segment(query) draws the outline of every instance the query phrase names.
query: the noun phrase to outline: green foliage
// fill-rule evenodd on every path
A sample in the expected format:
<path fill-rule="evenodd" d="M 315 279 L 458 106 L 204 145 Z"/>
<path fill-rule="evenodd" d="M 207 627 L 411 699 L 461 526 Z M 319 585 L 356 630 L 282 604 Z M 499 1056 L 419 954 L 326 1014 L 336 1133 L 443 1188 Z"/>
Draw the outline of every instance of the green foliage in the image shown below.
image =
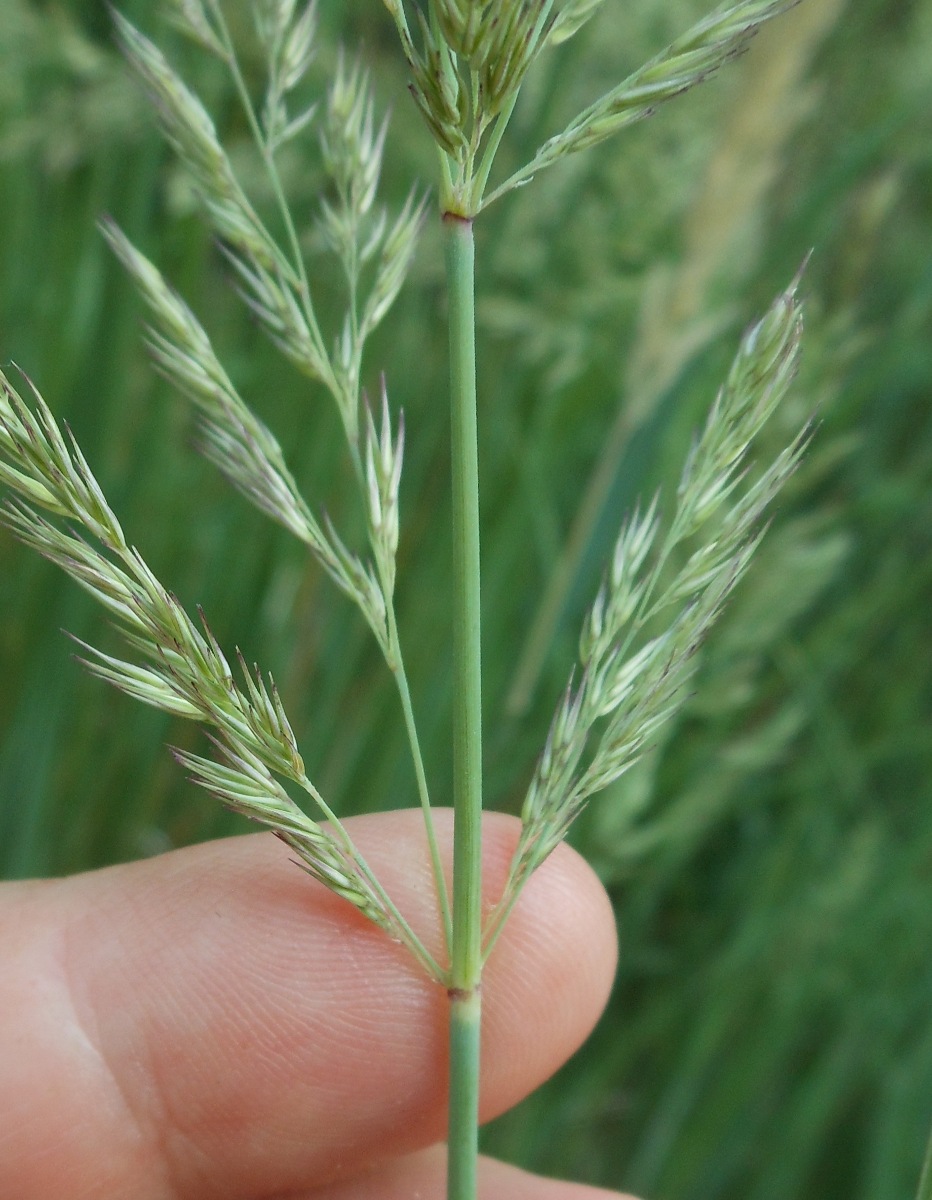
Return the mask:
<path fill-rule="evenodd" d="M 667 1200 L 798 1197 L 887 1200 L 915 1194 L 929 1118 L 932 810 L 929 660 L 932 252 L 932 24 L 920 0 L 809 0 L 759 38 L 744 61 L 598 155 L 575 155 L 550 169 L 546 187 L 512 192 L 484 216 L 484 255 L 494 265 L 479 297 L 479 318 L 491 347 L 483 367 L 484 589 L 490 800 L 519 808 L 601 570 L 635 496 L 673 487 L 688 443 L 745 326 L 815 244 L 804 287 L 810 316 L 798 404 L 770 448 L 817 402 L 821 424 L 809 455 L 720 628 L 701 652 L 695 702 L 582 822 L 577 840 L 606 878 L 618 906 L 623 958 L 615 1000 L 593 1042 L 554 1084 L 487 1133 L 490 1151 Z M 189 410 L 151 377 L 137 337 L 144 314 L 94 227 L 110 211 L 199 314 L 237 389 L 256 396 L 301 489 L 342 528 L 362 519 L 339 469 L 345 426 L 306 381 L 289 373 L 228 293 L 229 269 L 192 218 L 193 197 L 154 135 L 101 22 L 76 3 L 41 8 L 10 0 L 2 8 L 0 319 L 4 346 L 70 420 L 128 534 L 178 595 L 205 606 L 218 640 L 271 667 L 314 780 L 339 812 L 414 803 L 417 793 L 380 655 L 348 602 L 320 603 L 326 583 L 308 573 L 299 547 L 236 499 L 187 448 L 195 426 Z M 242 827 L 183 780 L 163 747 L 203 748 L 188 725 L 130 704 L 77 671 L 50 626 L 110 646 L 106 621 L 48 568 L 4 537 L 0 543 L 0 851 L 6 876 L 64 872 L 135 856 Z M 379 367 L 419 433 L 406 444 L 396 606 L 430 777 L 449 779 L 447 629 L 445 348 L 433 313 L 439 289 L 429 231 L 390 327 L 373 330 L 360 381 L 377 396 Z M 529 81 L 503 150 L 506 177 L 576 113 L 709 11 L 699 0 L 603 6 Z M 400 212 L 413 176 L 432 172 L 425 131 L 399 115 L 407 101 L 389 14 L 370 0 L 322 6 L 312 84 L 333 77 L 339 37 L 352 49 L 363 39 L 377 97 L 396 109 L 383 174 L 383 195 Z M 272 205 L 221 75 L 203 77 L 234 160 L 254 173 L 257 205 Z M 316 209 L 327 170 L 283 146 L 284 185 L 296 205 Z M 321 321 L 341 325 L 345 297 L 343 268 L 316 240 Z"/>

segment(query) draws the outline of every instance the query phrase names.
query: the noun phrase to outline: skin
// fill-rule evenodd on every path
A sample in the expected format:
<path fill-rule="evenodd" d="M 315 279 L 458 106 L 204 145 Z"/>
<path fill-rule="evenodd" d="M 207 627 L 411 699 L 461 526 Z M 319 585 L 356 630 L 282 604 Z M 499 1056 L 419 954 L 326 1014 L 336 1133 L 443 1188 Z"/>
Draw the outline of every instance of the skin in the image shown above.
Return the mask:
<path fill-rule="evenodd" d="M 3 884 L 0 898 L 0 1194 L 24 1200 L 116 1200 L 406 1200 L 444 1200 L 445 994 L 420 974 L 405 951 L 289 863 L 287 850 L 267 833 L 180 850 L 161 857 L 61 880 Z M 482 1119 L 504 1112 L 550 1075 L 587 1036 L 607 999 L 617 952 L 609 902 L 591 870 L 574 852 L 561 847 L 529 884 L 488 966 L 484 983 Z M 347 821 L 353 838 L 419 934 L 439 953 L 434 901 L 418 813 L 402 812 Z M 480 1200 L 618 1200 L 617 1193 L 541 1179 L 486 1159 L 481 1166 Z M 516 821 L 490 814 L 484 829 L 487 896 L 495 899 L 517 834 Z M 440 813 L 440 838 L 448 846 L 451 822 Z"/>

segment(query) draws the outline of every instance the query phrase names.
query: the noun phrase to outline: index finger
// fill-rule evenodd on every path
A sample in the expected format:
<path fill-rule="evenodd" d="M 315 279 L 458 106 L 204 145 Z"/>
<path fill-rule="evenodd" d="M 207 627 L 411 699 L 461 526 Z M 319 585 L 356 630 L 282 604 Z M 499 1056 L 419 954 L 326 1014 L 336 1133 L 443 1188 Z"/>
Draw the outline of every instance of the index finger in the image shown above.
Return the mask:
<path fill-rule="evenodd" d="M 447 998 L 442 988 L 424 978 L 406 954 L 344 902 L 298 873 L 274 839 L 261 835 L 216 843 L 31 889 L 15 929 L 6 928 L 5 962 L 12 942 L 20 963 L 0 983 L 4 1012 L 20 1007 L 23 1066 L 0 1087 L 17 1101 L 20 1158 L 40 1134 L 49 1190 L 12 1191 L 21 1197 L 49 1195 L 67 1177 L 70 1193 L 92 1196 L 235 1198 L 294 1192 L 443 1138 L 445 1119 Z M 563 850 L 531 882 L 488 967 L 484 984 L 483 1119 L 508 1108 L 551 1073 L 586 1035 L 605 1001 L 614 965 L 614 928 L 605 894 L 581 859 Z M 359 847 L 412 923 L 429 938 L 435 924 L 432 885 L 423 859 L 420 817 L 412 812 L 360 818 L 348 823 Z M 495 896 L 516 834 L 513 820 L 489 817 L 485 834 L 488 889 Z M 45 1003 L 29 1005 L 29 989 L 52 972 L 58 984 L 43 983 Z M 70 1081 L 50 1096 L 48 1079 Z M 449 823 L 441 813 L 441 836 L 449 840 Z"/>

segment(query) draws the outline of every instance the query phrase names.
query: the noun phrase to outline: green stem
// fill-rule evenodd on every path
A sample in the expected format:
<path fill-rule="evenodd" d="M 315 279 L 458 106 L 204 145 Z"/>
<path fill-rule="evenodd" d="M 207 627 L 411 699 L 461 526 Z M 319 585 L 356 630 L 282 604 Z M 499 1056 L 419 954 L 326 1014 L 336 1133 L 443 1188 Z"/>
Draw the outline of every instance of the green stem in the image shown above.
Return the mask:
<path fill-rule="evenodd" d="M 452 943 L 452 922 L 447 885 L 440 854 L 429 796 L 429 791 L 402 653 L 393 602 L 389 596 L 387 603 L 389 636 L 395 659 L 391 666 L 400 700 L 417 782 L 419 798 L 423 816 L 446 949 L 449 955 Z"/>
<path fill-rule="evenodd" d="M 447 1200 L 476 1200 L 477 1189 L 479 1065 L 481 1002 L 480 991 L 476 990 L 459 993 L 451 990 L 448 1167 Z"/>
<path fill-rule="evenodd" d="M 503 136 L 514 110 L 518 96 L 517 90 L 499 114 L 478 168 L 472 190 L 471 211 L 475 213 L 481 209 L 483 196 L 493 164 Z"/>
<path fill-rule="evenodd" d="M 431 955 L 390 897 L 352 840 L 345 827 L 311 782 L 305 776 L 294 780 L 313 799 L 324 816 L 347 856 L 376 894 L 396 924 L 399 937 L 425 969 L 428 975 L 439 982 L 446 980 L 446 973 Z M 296 806 L 298 813 L 304 812 Z"/>
<path fill-rule="evenodd" d="M 444 214 L 444 241 L 449 297 L 451 385 L 452 496 L 453 500 L 454 802 L 453 935 L 451 953 L 451 1002 L 448 1200 L 475 1200 L 478 1134 L 479 990 L 482 960 L 481 929 L 481 830 L 482 790 L 479 519 L 474 296 L 474 242 L 471 222 L 448 213 Z"/>

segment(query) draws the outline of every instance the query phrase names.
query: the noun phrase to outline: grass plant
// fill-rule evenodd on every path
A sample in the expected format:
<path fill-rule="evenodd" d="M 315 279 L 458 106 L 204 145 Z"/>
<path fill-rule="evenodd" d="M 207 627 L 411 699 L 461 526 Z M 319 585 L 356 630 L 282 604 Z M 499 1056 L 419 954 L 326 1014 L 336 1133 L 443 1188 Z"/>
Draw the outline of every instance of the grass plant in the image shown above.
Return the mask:
<path fill-rule="evenodd" d="M 412 183 L 392 210 L 377 193 L 386 138 L 363 66 L 338 57 L 325 96 L 304 95 L 317 41 L 318 12 L 280 0 L 257 8 L 257 32 L 266 83 L 257 90 L 218 2 L 169 4 L 182 31 L 229 72 L 265 183 L 242 180 L 207 111 L 159 48 L 124 18 L 117 18 L 122 46 L 150 94 L 253 317 L 300 374 L 332 398 L 359 507 L 344 530 L 306 498 L 277 438 L 244 400 L 200 320 L 162 273 L 111 221 L 103 229 L 149 310 L 151 351 L 158 367 L 196 406 L 204 451 L 240 492 L 304 545 L 320 570 L 359 611 L 392 680 L 425 821 L 447 951 L 446 960 L 432 959 L 352 845 L 321 788 L 310 782 L 282 701 L 270 677 L 226 657 L 205 618 L 191 619 L 130 543 L 77 443 L 62 429 L 31 384 L 4 376 L 0 416 L 0 477 L 13 496 L 8 512 L 14 532 L 67 572 L 106 608 L 126 638 L 123 654 L 81 649 L 92 672 L 175 718 L 193 719 L 210 727 L 216 758 L 182 747 L 177 756 L 195 779 L 233 810 L 265 823 L 290 847 L 310 873 L 408 947 L 427 973 L 448 989 L 451 1001 L 450 1198 L 474 1196 L 481 967 L 523 886 L 600 790 L 618 790 L 645 770 L 689 693 L 708 635 L 756 552 L 776 496 L 788 486 L 808 442 L 808 411 L 786 413 L 789 387 L 799 364 L 800 314 L 796 280 L 746 332 L 671 496 L 631 504 L 582 623 L 578 662 L 564 687 L 523 803 L 521 838 L 500 905 L 482 919 L 477 835 L 484 777 L 480 657 L 478 441 L 483 408 L 495 402 L 477 392 L 473 222 L 543 171 L 596 145 L 704 79 L 743 48 L 758 26 L 792 6 L 788 3 L 746 3 L 722 7 L 539 144 L 525 163 L 496 170 L 523 84 L 582 29 L 598 4 L 478 5 L 438 1 L 426 10 L 387 3 L 411 77 L 413 96 L 436 147 L 439 208 L 447 278 L 452 446 L 455 860 L 452 882 L 444 878 L 432 833 L 429 779 L 396 609 L 403 450 L 418 435 L 389 404 L 406 381 L 383 377 L 374 405 L 363 390 L 367 351 L 408 275 L 429 203 Z M 284 176 L 293 141 L 317 136 L 323 196 L 310 232 L 295 219 Z M 317 295 L 319 258 L 309 261 L 310 247 L 327 252 L 342 306 Z M 645 388 L 647 414 L 664 385 Z M 295 791 L 316 807 L 311 816 L 294 802 Z M 530 689 L 519 673 L 521 709 Z"/>

